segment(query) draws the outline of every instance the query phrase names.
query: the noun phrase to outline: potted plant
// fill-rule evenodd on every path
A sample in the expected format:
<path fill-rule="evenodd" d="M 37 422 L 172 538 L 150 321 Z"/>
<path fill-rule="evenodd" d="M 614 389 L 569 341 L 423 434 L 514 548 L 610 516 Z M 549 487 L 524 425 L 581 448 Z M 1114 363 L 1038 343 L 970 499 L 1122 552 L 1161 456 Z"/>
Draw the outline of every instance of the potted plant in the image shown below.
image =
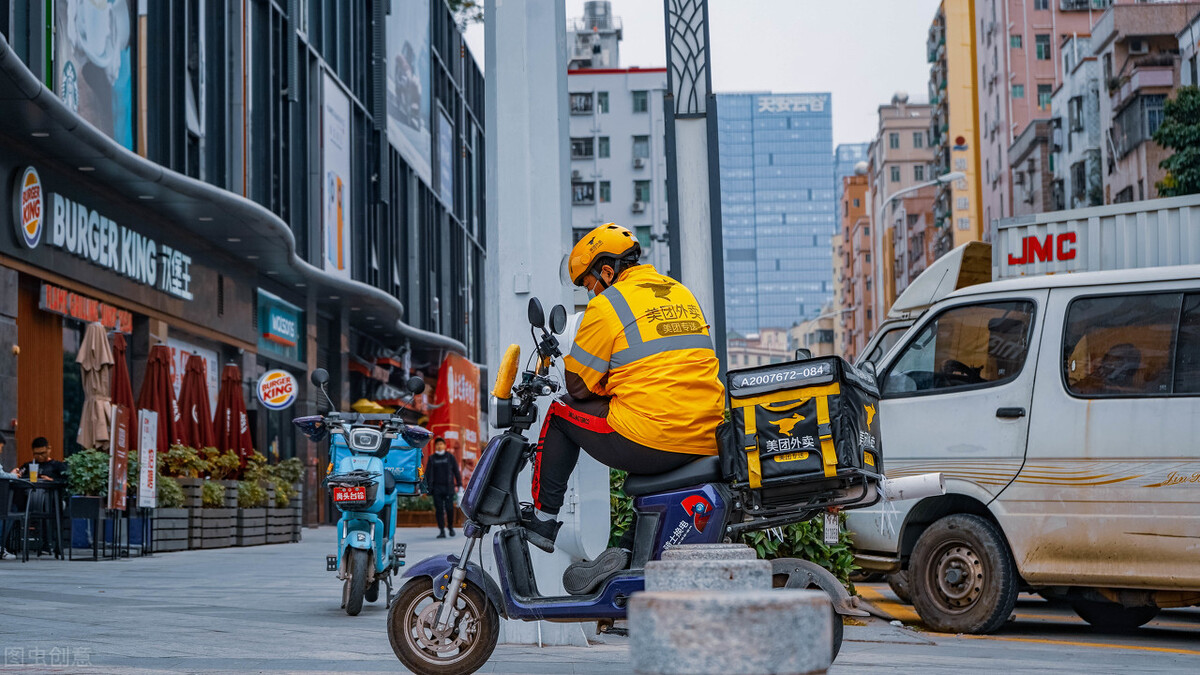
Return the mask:
<path fill-rule="evenodd" d="M 71 520 L 71 546 L 84 548 L 92 546 L 91 526 L 105 517 L 105 499 L 107 495 L 109 460 L 109 454 L 95 450 L 85 450 L 75 453 L 66 459 L 68 488 L 70 494 L 69 507 L 69 516 Z"/>
<path fill-rule="evenodd" d="M 397 500 L 397 527 L 420 527 L 437 525 L 433 507 L 433 502 L 431 497 L 427 495 L 418 495 L 420 496 L 402 497 Z"/>
<path fill-rule="evenodd" d="M 235 478 L 241 467 L 241 461 L 238 455 L 231 450 L 222 452 L 212 447 L 207 447 L 200 451 L 208 465 L 208 472 L 211 479 L 225 488 L 224 508 L 237 508 L 238 502 L 238 482 Z"/>
<path fill-rule="evenodd" d="M 276 489 L 275 504 L 278 509 L 285 509 L 289 511 L 284 516 L 283 520 L 290 529 L 291 541 L 299 541 L 302 509 L 302 479 L 304 472 L 303 463 L 297 458 L 290 458 L 270 467 L 270 474 Z"/>
<path fill-rule="evenodd" d="M 161 463 L 167 476 L 176 478 L 184 494 L 184 506 L 188 508 L 201 508 L 201 486 L 203 482 L 202 476 L 208 472 L 210 468 L 209 462 L 201 456 L 196 449 L 177 444 L 170 446 L 169 451 L 161 456 Z"/>
<path fill-rule="evenodd" d="M 157 477 L 156 496 L 156 506 L 153 522 L 153 547 L 155 552 L 186 550 L 189 543 L 190 509 L 184 507 L 184 493 L 177 481 L 170 476 L 161 475 Z"/>
<path fill-rule="evenodd" d="M 247 546 L 265 544 L 267 537 L 267 492 L 257 481 L 243 480 L 238 482 L 238 510 L 235 541 L 236 546 Z"/>
<path fill-rule="evenodd" d="M 191 548 L 216 548 L 230 546 L 236 520 L 236 509 L 225 507 L 226 489 L 224 485 L 212 480 L 205 480 L 201 486 L 202 508 L 192 510 Z"/>
<path fill-rule="evenodd" d="M 274 497 L 274 485 L 269 476 L 269 470 L 265 456 L 255 451 L 246 457 L 245 464 L 242 474 L 244 480 L 258 483 L 267 493 L 267 504 L 273 503 Z"/>

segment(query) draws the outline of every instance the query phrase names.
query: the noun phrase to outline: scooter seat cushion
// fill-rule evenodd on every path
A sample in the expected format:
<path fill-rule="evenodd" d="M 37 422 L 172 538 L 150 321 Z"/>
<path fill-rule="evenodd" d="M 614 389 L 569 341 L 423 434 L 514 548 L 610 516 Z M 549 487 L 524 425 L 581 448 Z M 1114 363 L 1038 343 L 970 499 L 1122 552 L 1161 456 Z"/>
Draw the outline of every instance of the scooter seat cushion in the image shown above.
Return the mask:
<path fill-rule="evenodd" d="M 679 468 L 662 474 L 648 475 L 629 474 L 625 480 L 624 491 L 629 496 L 637 496 L 693 486 L 706 483 L 720 482 L 722 478 L 720 460 L 718 456 L 704 456 Z"/>

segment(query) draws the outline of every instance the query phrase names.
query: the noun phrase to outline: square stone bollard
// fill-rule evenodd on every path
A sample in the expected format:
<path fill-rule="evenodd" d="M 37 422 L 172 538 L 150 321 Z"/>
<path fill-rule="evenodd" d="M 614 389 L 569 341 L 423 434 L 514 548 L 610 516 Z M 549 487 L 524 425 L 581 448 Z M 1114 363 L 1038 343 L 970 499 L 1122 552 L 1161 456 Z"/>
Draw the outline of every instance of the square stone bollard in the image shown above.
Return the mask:
<path fill-rule="evenodd" d="M 662 560 L 750 560 L 757 559 L 757 554 L 754 549 L 743 544 L 695 544 L 677 546 L 664 550 L 661 557 Z"/>
<path fill-rule="evenodd" d="M 832 662 L 831 605 L 827 595 L 820 591 L 777 589 L 742 592 L 684 591 L 648 591 L 636 594 L 630 599 L 629 618 L 630 651 L 634 672 L 643 675 L 794 675 L 826 672 Z"/>
<path fill-rule="evenodd" d="M 770 562 L 756 558 L 751 560 L 665 560 L 648 562 L 645 567 L 645 591 L 748 591 L 767 590 L 772 587 L 772 566 Z"/>

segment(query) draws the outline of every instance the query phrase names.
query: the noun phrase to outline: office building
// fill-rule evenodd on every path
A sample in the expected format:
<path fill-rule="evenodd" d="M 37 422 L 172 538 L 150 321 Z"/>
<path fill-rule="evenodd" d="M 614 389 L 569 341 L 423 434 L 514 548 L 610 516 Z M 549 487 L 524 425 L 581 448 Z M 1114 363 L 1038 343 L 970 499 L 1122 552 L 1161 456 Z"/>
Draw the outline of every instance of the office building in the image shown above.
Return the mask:
<path fill-rule="evenodd" d="M 831 296 L 831 238 L 836 229 L 831 96 L 827 93 L 733 93 L 717 95 L 721 184 L 721 210 L 724 250 L 726 314 L 729 330 L 743 334 L 758 333 L 765 328 L 790 328 L 795 322 L 816 315 Z"/>

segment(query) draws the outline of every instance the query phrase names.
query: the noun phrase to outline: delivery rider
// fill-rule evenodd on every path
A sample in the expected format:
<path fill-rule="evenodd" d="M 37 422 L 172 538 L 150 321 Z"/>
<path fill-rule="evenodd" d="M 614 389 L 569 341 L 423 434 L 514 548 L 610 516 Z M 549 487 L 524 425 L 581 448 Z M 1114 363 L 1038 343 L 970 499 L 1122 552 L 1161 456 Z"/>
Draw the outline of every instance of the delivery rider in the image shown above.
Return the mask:
<path fill-rule="evenodd" d="M 593 229 L 575 245 L 563 264 L 566 280 L 595 294 L 587 306 L 568 355 L 564 359 L 567 395 L 551 405 L 539 441 L 533 476 L 534 508 L 524 512 L 530 542 L 551 552 L 560 525 L 556 518 L 581 448 L 606 466 L 638 474 L 657 474 L 673 470 L 702 456 L 717 454 L 715 429 L 722 419 L 724 392 L 707 322 L 694 295 L 682 284 L 658 272 L 652 265 L 639 263 L 641 248 L 632 231 L 611 223 Z"/>

